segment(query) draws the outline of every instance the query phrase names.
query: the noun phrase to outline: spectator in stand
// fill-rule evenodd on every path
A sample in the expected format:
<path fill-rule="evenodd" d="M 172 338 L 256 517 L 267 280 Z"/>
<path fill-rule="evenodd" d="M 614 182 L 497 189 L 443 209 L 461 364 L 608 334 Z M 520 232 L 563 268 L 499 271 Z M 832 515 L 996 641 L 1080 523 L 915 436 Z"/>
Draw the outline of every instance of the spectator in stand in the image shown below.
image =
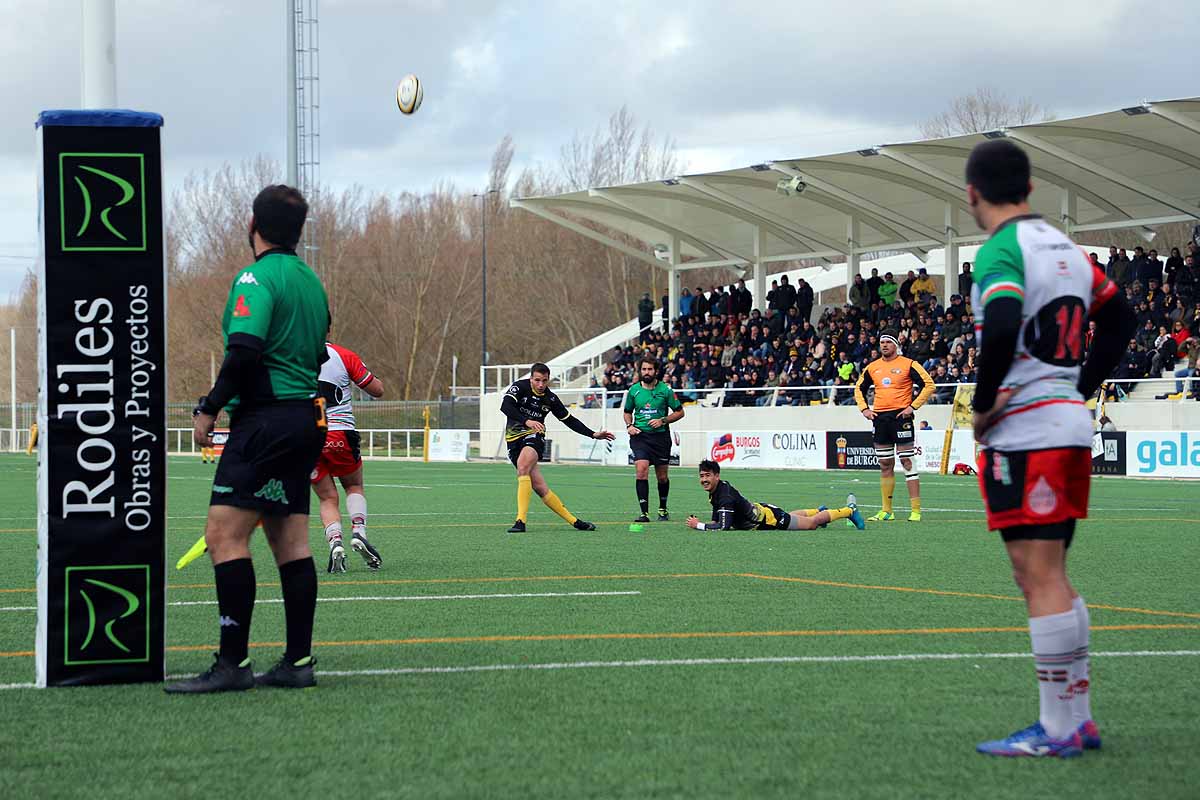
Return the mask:
<path fill-rule="evenodd" d="M 693 303 L 692 312 L 702 323 L 711 308 L 709 302 L 701 286 L 696 286 L 693 298 Z"/>
<path fill-rule="evenodd" d="M 936 285 L 932 278 L 929 276 L 926 268 L 922 267 L 919 270 L 919 276 L 913 283 L 911 289 L 913 295 L 918 301 L 923 303 L 930 299 L 935 299 L 936 295 Z"/>
<path fill-rule="evenodd" d="M 803 321 L 811 319 L 812 312 L 815 300 L 813 289 L 804 278 L 799 278 L 797 286 L 795 290 L 795 304 L 799 318 Z"/>
<path fill-rule="evenodd" d="M 906 306 L 915 301 L 915 298 L 912 287 L 916 281 L 916 276 L 914 272 L 909 270 L 906 278 L 900 285 L 898 292 L 898 296 L 901 302 Z"/>
<path fill-rule="evenodd" d="M 739 279 L 736 290 L 737 302 L 737 313 L 749 315 L 753 307 L 753 297 L 751 292 L 747 289 L 744 279 Z"/>
<path fill-rule="evenodd" d="M 1137 330 L 1135 337 L 1137 343 L 1148 350 L 1154 348 L 1158 332 L 1153 320 L 1147 315 L 1143 322 L 1142 327 Z"/>
<path fill-rule="evenodd" d="M 952 404 L 956 389 L 955 385 L 948 385 L 956 382 L 951 376 L 944 364 L 939 363 L 930 374 L 936 388 L 934 393 L 929 402 L 939 404 Z"/>
<path fill-rule="evenodd" d="M 1160 285 L 1163 280 L 1163 264 L 1159 258 L 1156 250 L 1151 249 L 1147 255 L 1143 266 L 1139 268 L 1139 278 L 1143 283 L 1148 285 L 1152 281 Z"/>
<path fill-rule="evenodd" d="M 797 293 L 796 288 L 789 283 L 788 275 L 784 274 L 781 279 L 779 290 L 779 307 L 786 313 L 789 308 L 796 304 Z"/>
<path fill-rule="evenodd" d="M 962 265 L 962 271 L 958 279 L 958 294 L 964 297 L 970 297 L 973 284 L 972 266 L 970 262 L 964 261 Z"/>
<path fill-rule="evenodd" d="M 649 292 L 645 292 L 642 297 L 637 306 L 638 316 L 638 325 L 641 332 L 641 338 L 644 342 L 647 334 L 647 329 L 651 325 L 655 308 Z"/>
<path fill-rule="evenodd" d="M 1164 269 L 1165 276 L 1164 281 L 1172 286 L 1176 286 L 1176 275 L 1183 266 L 1183 260 L 1177 247 L 1172 247 Z"/>
<path fill-rule="evenodd" d="M 855 307 L 865 311 L 868 307 L 870 303 L 870 291 L 860 273 L 854 276 L 853 280 L 848 289 L 848 302 Z"/>
<path fill-rule="evenodd" d="M 872 268 L 871 273 L 871 277 L 866 280 L 866 284 L 870 293 L 870 303 L 877 303 L 880 299 L 879 290 L 883 283 L 883 279 L 879 276 L 877 268 Z"/>
<path fill-rule="evenodd" d="M 886 272 L 884 278 L 884 282 L 881 286 L 879 292 L 880 300 L 889 308 L 893 306 L 896 301 L 898 291 L 898 287 L 891 272 Z"/>
<path fill-rule="evenodd" d="M 1130 284 L 1133 279 L 1131 264 L 1125 249 L 1110 248 L 1110 259 L 1106 269 L 1108 275 L 1119 287 L 1124 288 Z"/>
<path fill-rule="evenodd" d="M 1147 284 L 1147 280 L 1143 277 L 1146 267 L 1147 257 L 1143 247 L 1137 245 L 1134 249 L 1134 255 L 1131 261 L 1130 268 L 1130 280 L 1136 280 L 1141 282 L 1144 288 Z"/>
<path fill-rule="evenodd" d="M 775 310 L 781 314 L 786 311 L 779 308 L 779 286 L 778 281 L 773 279 L 769 290 L 766 297 L 768 310 Z"/>
<path fill-rule="evenodd" d="M 1178 270 L 1173 284 L 1177 295 L 1185 305 L 1191 305 L 1197 298 L 1200 288 L 1200 265 L 1196 265 L 1196 258 L 1192 253 L 1184 258 L 1184 266 Z"/>

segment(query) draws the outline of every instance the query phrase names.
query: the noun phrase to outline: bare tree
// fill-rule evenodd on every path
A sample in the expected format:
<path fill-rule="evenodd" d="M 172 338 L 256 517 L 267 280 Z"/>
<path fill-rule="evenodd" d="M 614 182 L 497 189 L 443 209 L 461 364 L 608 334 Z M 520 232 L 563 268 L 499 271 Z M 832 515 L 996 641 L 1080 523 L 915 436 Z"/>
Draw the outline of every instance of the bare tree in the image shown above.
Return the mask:
<path fill-rule="evenodd" d="M 1008 126 L 1053 120 L 1054 116 L 1049 110 L 1027 97 L 1010 100 L 1008 96 L 993 88 L 982 87 L 969 94 L 962 95 L 951 100 L 948 109 L 920 123 L 918 127 L 923 137 L 933 139 L 989 131 Z"/>

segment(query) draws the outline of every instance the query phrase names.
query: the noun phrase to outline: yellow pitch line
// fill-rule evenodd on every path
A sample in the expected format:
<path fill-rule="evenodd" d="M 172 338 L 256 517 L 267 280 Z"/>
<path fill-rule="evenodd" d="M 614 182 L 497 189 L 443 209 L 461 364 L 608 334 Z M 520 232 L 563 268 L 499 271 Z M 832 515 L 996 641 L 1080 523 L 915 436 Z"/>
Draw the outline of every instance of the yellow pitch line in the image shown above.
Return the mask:
<path fill-rule="evenodd" d="M 926 594 L 945 596 L 1012 601 L 1024 601 L 1021 597 L 932 589 L 927 588 L 861 584 L 792 577 L 762 575 L 742 572 L 740 576 L 759 580 L 800 583 L 819 586 Z M 1200 613 L 1157 610 L 1092 603 L 1088 602 L 1088 608 L 1149 615 L 1200 619 Z"/>
<path fill-rule="evenodd" d="M 578 575 L 528 576 L 419 579 L 372 579 L 356 581 L 334 580 L 322 581 L 319 586 L 409 585 L 462 584 L 595 580 L 656 580 L 702 578 L 745 577 L 741 573 L 683 573 L 647 574 Z M 167 589 L 204 589 L 213 588 L 213 583 L 170 584 Z M 0 589 L 3 593 L 23 593 L 36 592 L 34 588 Z M 257 587 L 277 587 L 281 585 L 277 582 L 258 582 Z"/>
<path fill-rule="evenodd" d="M 929 635 L 998 633 L 1027 633 L 1027 626 L 995 626 L 987 627 L 909 628 L 885 629 L 815 629 L 811 630 L 614 633 L 498 635 L 437 637 L 416 637 L 396 639 L 330 641 L 315 641 L 313 647 L 351 647 L 518 642 L 535 642 L 739 638 L 820 637 L 826 636 L 847 637 Z M 1200 630 L 1200 624 L 1170 624 L 1091 625 L 1092 631 L 1189 630 Z M 176 645 L 165 648 L 171 652 L 188 652 L 213 650 L 214 644 L 197 645 Z M 286 646 L 284 642 L 257 642 L 248 644 L 252 648 L 274 648 Z M 30 657 L 34 651 L 16 651 L 12 652 L 0 652 L 0 657 Z"/>

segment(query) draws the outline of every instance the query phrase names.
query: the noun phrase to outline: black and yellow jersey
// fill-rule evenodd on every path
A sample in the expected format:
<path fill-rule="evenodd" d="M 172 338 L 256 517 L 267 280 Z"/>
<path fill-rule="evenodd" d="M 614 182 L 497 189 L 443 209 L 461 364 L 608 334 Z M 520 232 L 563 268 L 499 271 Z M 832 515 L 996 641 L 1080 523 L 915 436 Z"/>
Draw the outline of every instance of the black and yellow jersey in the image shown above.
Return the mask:
<path fill-rule="evenodd" d="M 927 401 L 934 390 L 934 381 L 920 363 L 903 356 L 895 356 L 890 360 L 879 358 L 867 365 L 855 387 L 855 401 L 861 411 L 867 408 L 866 391 L 874 385 L 875 395 L 872 408 L 875 412 L 898 411 L 911 405 L 915 411 Z M 917 397 L 913 396 L 914 386 L 918 391 Z"/>
<path fill-rule="evenodd" d="M 512 384 L 506 392 L 502 400 L 501 409 L 508 421 L 505 430 L 506 443 L 536 433 L 528 427 L 529 420 L 545 424 L 546 415 L 552 414 L 570 428 L 581 435 L 592 436 L 593 431 L 573 416 L 555 393 L 548 389 L 539 394 L 533 389 L 529 379 L 521 379 Z"/>
<path fill-rule="evenodd" d="M 713 524 L 708 529 L 731 530 L 743 530 L 787 528 L 789 515 L 778 507 L 749 501 L 727 481 L 721 480 L 710 495 Z"/>

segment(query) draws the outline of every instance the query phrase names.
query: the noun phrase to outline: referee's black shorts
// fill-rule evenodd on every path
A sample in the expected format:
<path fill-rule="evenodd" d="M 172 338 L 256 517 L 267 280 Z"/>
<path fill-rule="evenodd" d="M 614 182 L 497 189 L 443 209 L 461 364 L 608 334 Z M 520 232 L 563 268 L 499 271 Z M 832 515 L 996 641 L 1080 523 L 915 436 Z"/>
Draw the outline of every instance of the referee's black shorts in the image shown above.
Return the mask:
<path fill-rule="evenodd" d="M 294 400 L 235 410 L 231 419 L 229 437 L 218 463 L 213 483 L 210 505 L 226 505 L 255 510 L 266 516 L 308 514 L 310 510 L 310 477 L 322 452 L 326 434 L 323 416 L 311 400 Z"/>
<path fill-rule="evenodd" d="M 878 446 L 888 446 L 895 445 L 898 450 L 911 450 L 915 443 L 914 424 L 914 416 L 904 418 L 899 416 L 900 410 L 877 412 L 874 422 L 873 443 Z"/>
<path fill-rule="evenodd" d="M 630 437 L 630 447 L 634 461 L 647 461 L 652 465 L 668 465 L 670 461 L 672 442 L 671 434 L 665 431 L 652 433 L 644 431 L 636 435 Z"/>

